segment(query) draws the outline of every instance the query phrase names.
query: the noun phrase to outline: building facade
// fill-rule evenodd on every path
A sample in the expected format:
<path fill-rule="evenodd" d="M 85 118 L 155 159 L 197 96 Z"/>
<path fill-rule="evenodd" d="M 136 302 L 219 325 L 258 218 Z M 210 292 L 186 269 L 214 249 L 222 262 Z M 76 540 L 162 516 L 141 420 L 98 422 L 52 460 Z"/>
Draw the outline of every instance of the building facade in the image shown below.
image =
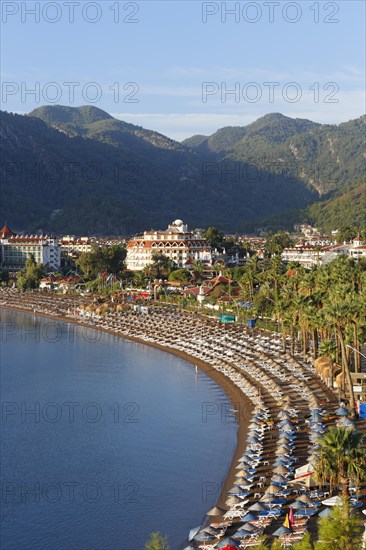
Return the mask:
<path fill-rule="evenodd" d="M 86 252 L 91 252 L 93 246 L 98 244 L 96 240 L 92 238 L 86 237 L 76 237 L 67 235 L 69 236 L 64 236 L 60 239 L 59 244 L 62 253 L 66 255 L 79 254 Z"/>
<path fill-rule="evenodd" d="M 341 256 L 347 256 L 355 259 L 359 259 L 366 256 L 366 246 L 363 246 L 362 239 L 358 236 L 349 243 L 337 244 L 322 246 L 305 245 L 299 244 L 292 248 L 287 248 L 283 250 L 281 257 L 284 262 L 299 262 L 303 267 L 308 268 L 325 264 L 330 262 Z"/>
<path fill-rule="evenodd" d="M 180 268 L 184 267 L 195 261 L 203 262 L 211 266 L 212 260 L 212 255 L 211 248 L 207 240 L 203 237 L 201 232 L 192 232 L 188 230 L 188 226 L 184 224 L 182 220 L 176 220 L 164 231 L 146 231 L 142 234 L 137 235 L 130 240 L 127 245 L 127 256 L 126 260 L 127 268 L 134 271 L 143 269 L 147 266 L 152 263 L 154 254 L 163 254 L 166 256 Z"/>
<path fill-rule="evenodd" d="M 11 271 L 17 271 L 24 268 L 27 259 L 33 256 L 36 262 L 42 264 L 48 271 L 57 271 L 60 267 L 61 258 L 60 249 L 56 238 L 45 236 L 18 236 L 12 232 L 5 225 L 0 231 L 0 262 L 2 268 Z"/>

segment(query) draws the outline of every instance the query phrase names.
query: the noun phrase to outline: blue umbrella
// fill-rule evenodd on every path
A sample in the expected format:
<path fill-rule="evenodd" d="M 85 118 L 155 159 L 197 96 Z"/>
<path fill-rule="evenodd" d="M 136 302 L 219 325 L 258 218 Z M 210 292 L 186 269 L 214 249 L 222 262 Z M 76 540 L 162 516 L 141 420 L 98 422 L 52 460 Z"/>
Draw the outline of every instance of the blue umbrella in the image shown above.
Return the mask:
<path fill-rule="evenodd" d="M 247 530 L 243 528 L 241 528 L 236 534 L 232 535 L 232 538 L 236 539 L 240 539 L 251 535 L 252 533 L 252 532 Z"/>
<path fill-rule="evenodd" d="M 194 538 L 194 540 L 200 542 L 209 542 L 215 540 L 217 537 L 208 533 L 204 531 L 200 531 Z"/>
<path fill-rule="evenodd" d="M 329 507 L 327 507 L 317 515 L 320 517 L 327 517 L 332 513 L 332 509 Z"/>
<path fill-rule="evenodd" d="M 274 505 L 282 505 L 287 503 L 287 499 L 283 498 L 277 498 L 275 499 L 269 504 Z"/>
<path fill-rule="evenodd" d="M 349 413 L 348 409 L 346 407 L 342 406 L 335 411 L 335 413 L 339 416 L 347 416 Z"/>
<path fill-rule="evenodd" d="M 274 466 L 279 466 L 283 465 L 286 466 L 290 463 L 288 462 L 290 461 L 280 458 L 278 459 L 274 462 Z"/>
<path fill-rule="evenodd" d="M 308 516 L 308 517 L 313 515 L 317 512 L 316 511 L 315 509 L 308 509 L 304 508 L 302 509 L 300 508 L 294 513 L 295 517 L 298 516 Z"/>
<path fill-rule="evenodd" d="M 258 519 L 258 515 L 256 515 L 250 512 L 245 515 L 243 519 L 242 517 L 242 521 L 256 521 Z"/>
<path fill-rule="evenodd" d="M 277 529 L 273 534 L 273 536 L 280 536 L 294 532 L 292 530 L 288 528 L 283 525 Z"/>
<path fill-rule="evenodd" d="M 344 426 L 349 427 L 355 428 L 354 424 L 350 419 L 346 417 L 342 417 L 342 419 L 338 422 Z"/>
<path fill-rule="evenodd" d="M 196 527 L 191 529 L 189 533 L 188 540 L 188 541 L 192 541 L 195 536 L 197 535 L 201 528 L 201 525 L 200 525 Z"/>

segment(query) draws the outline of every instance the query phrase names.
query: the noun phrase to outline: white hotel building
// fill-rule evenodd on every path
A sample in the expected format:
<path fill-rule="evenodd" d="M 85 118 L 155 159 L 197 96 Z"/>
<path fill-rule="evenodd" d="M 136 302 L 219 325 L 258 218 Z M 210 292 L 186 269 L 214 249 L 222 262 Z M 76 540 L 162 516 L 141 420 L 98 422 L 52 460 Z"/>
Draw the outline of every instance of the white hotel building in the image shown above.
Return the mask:
<path fill-rule="evenodd" d="M 27 259 L 33 256 L 36 262 L 42 264 L 48 271 L 57 271 L 60 266 L 60 249 L 57 239 L 46 236 L 17 236 L 5 225 L 0 231 L 0 263 L 1 267 L 10 271 L 17 271 L 24 268 Z"/>
<path fill-rule="evenodd" d="M 184 267 L 195 261 L 199 261 L 211 265 L 212 261 L 212 257 L 211 248 L 208 242 L 200 232 L 190 232 L 187 225 L 180 220 L 176 220 L 164 231 L 146 231 L 142 234 L 137 235 L 130 240 L 127 245 L 127 258 L 126 260 L 127 268 L 134 271 L 143 269 L 148 265 L 152 263 L 154 254 L 163 254 L 166 256 L 180 268 Z"/>

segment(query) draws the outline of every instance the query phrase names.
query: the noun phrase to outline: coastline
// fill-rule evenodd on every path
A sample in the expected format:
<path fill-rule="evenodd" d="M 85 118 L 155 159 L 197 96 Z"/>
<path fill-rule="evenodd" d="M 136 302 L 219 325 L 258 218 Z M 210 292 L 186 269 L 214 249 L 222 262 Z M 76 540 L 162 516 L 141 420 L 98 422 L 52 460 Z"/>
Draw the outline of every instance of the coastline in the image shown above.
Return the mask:
<path fill-rule="evenodd" d="M 236 468 L 239 459 L 246 449 L 246 441 L 253 405 L 247 396 L 229 379 L 223 374 L 213 368 L 210 364 L 179 350 L 148 341 L 129 335 L 122 335 L 110 329 L 89 324 L 75 318 L 58 315 L 52 315 L 37 311 L 35 312 L 30 309 L 12 306 L 5 306 L 1 305 L 0 310 L 6 310 L 39 316 L 51 319 L 56 322 L 60 321 L 98 330 L 141 344 L 153 347 L 170 354 L 185 360 L 198 367 L 200 370 L 206 374 L 222 388 L 228 397 L 234 410 L 240 402 L 239 413 L 235 415 L 238 428 L 236 446 L 225 478 L 222 483 L 221 491 L 216 500 L 216 507 L 225 508 L 225 502 L 228 497 L 227 493 L 233 486 L 235 480 Z M 217 516 L 214 521 L 221 521 L 223 516 Z M 202 523 L 207 523 L 209 516 L 205 516 Z M 248 414 L 242 415 L 243 409 Z"/>

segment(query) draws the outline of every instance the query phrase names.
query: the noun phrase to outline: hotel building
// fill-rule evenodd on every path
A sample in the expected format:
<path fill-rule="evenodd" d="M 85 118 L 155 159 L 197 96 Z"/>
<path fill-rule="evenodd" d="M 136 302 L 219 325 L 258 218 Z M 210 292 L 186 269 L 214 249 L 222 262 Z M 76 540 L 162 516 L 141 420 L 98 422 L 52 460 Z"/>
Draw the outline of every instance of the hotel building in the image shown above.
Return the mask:
<path fill-rule="evenodd" d="M 142 234 L 137 235 L 130 240 L 127 245 L 127 268 L 131 270 L 142 270 L 148 265 L 152 263 L 154 254 L 164 254 L 181 269 L 195 261 L 199 261 L 211 265 L 212 261 L 211 247 L 200 231 L 193 232 L 189 231 L 187 226 L 180 220 L 176 220 L 164 231 L 146 231 Z"/>
<path fill-rule="evenodd" d="M 19 236 L 14 233 L 5 225 L 0 231 L 0 263 L 2 268 L 11 271 L 17 271 L 24 268 L 27 260 L 33 255 L 36 262 L 41 264 L 50 271 L 57 271 L 60 266 L 60 249 L 56 238 L 45 236 Z"/>

